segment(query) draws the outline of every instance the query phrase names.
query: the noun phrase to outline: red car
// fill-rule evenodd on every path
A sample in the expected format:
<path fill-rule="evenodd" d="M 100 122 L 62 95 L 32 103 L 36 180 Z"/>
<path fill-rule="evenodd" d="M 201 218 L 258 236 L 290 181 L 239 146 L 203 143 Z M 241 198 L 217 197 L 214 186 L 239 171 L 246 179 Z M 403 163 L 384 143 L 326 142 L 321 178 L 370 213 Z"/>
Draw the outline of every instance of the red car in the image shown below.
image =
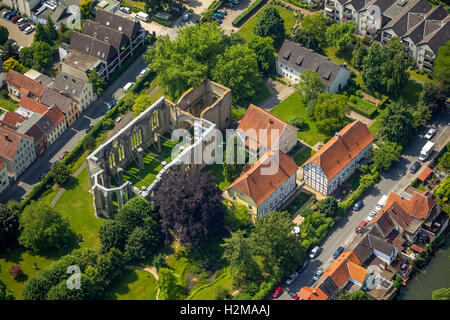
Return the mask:
<path fill-rule="evenodd" d="M 293 298 L 293 300 L 298 300 L 299 299 L 298 292 Z"/>
<path fill-rule="evenodd" d="M 277 287 L 275 291 L 272 295 L 273 298 L 278 298 L 282 291 L 282 288 L 281 287 Z"/>
<path fill-rule="evenodd" d="M 15 15 L 17 16 L 15 16 L 10 20 L 14 23 L 15 23 L 22 17 L 19 15 Z"/>
<path fill-rule="evenodd" d="M 360 222 L 360 223 L 355 230 L 356 233 L 359 233 L 361 229 L 362 228 L 367 225 L 367 221 L 364 220 Z"/>
<path fill-rule="evenodd" d="M 61 160 L 68 154 L 70 153 L 68 151 L 64 151 L 61 155 L 60 153 L 59 160 Z"/>

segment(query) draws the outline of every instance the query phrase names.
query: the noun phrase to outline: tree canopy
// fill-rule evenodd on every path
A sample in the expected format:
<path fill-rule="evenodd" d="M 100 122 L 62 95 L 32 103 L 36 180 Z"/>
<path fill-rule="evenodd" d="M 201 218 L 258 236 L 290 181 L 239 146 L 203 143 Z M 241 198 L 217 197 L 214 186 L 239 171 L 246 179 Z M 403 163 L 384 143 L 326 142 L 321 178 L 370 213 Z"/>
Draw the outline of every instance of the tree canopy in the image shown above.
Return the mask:
<path fill-rule="evenodd" d="M 249 41 L 248 46 L 256 55 L 259 69 L 259 71 L 265 75 L 272 74 L 275 70 L 275 50 L 273 44 L 274 42 L 272 38 L 268 37 L 263 37 L 255 36 Z"/>
<path fill-rule="evenodd" d="M 314 108 L 314 114 L 318 130 L 322 133 L 329 136 L 333 134 L 341 129 L 347 124 L 347 116 L 350 112 L 346 96 L 338 94 L 320 94 L 317 103 Z"/>
<path fill-rule="evenodd" d="M 381 115 L 380 119 L 379 132 L 381 136 L 385 139 L 396 143 L 402 146 L 406 145 L 414 131 L 414 125 L 415 121 L 411 113 L 408 108 L 402 105 L 398 104 L 392 104 L 387 107 L 387 111 Z"/>
<path fill-rule="evenodd" d="M 88 74 L 88 78 L 90 83 L 92 84 L 94 93 L 98 96 L 101 96 L 107 83 L 104 78 L 99 75 L 95 69 L 92 69 Z"/>
<path fill-rule="evenodd" d="M 4 26 L 0 26 L 0 45 L 3 45 L 6 41 L 7 39 L 8 41 L 9 33 L 8 29 Z"/>
<path fill-rule="evenodd" d="M 54 164 L 55 165 L 51 168 L 50 175 L 54 180 L 57 184 L 61 186 L 63 184 L 70 178 L 71 174 L 71 172 L 68 166 L 64 163 L 60 161 L 59 161 Z"/>
<path fill-rule="evenodd" d="M 300 74 L 299 81 L 294 86 L 298 93 L 304 97 L 305 101 L 316 101 L 318 96 L 326 90 L 326 86 L 324 82 L 318 74 L 318 73 L 312 70 L 306 70 Z"/>
<path fill-rule="evenodd" d="M 333 24 L 327 28 L 326 33 L 326 40 L 329 46 L 337 46 L 340 50 L 344 49 L 347 45 L 353 41 L 354 39 L 353 33 L 357 26 L 352 22 L 345 21 L 339 24 Z"/>
<path fill-rule="evenodd" d="M 388 141 L 385 141 L 377 143 L 377 147 L 372 149 L 372 155 L 371 160 L 376 170 L 380 172 L 388 170 L 391 166 L 393 162 L 398 162 L 400 159 L 402 149 L 402 146 L 394 142 Z"/>
<path fill-rule="evenodd" d="M 284 21 L 281 17 L 278 11 L 275 7 L 269 7 L 264 10 L 256 23 L 254 27 L 253 32 L 256 36 L 265 37 L 271 37 L 274 41 L 274 47 L 279 48 L 282 44 L 285 36 L 285 32 Z"/>
<path fill-rule="evenodd" d="M 448 42 L 443 46 L 438 49 L 438 53 L 433 67 L 433 78 L 440 82 L 444 84 L 447 94 L 450 90 L 450 41 L 446 41 Z"/>
<path fill-rule="evenodd" d="M 38 42 L 34 41 L 30 47 L 25 47 L 19 52 L 20 61 L 23 65 L 36 70 L 39 71 L 52 68 L 53 62 L 53 58 L 54 48 L 47 43 L 43 42 Z"/>
<path fill-rule="evenodd" d="M 19 215 L 14 211 L 10 209 L 6 206 L 0 203 L 0 252 L 4 252 L 8 248 L 15 242 L 16 244 L 19 233 Z"/>
<path fill-rule="evenodd" d="M 305 33 L 315 38 L 317 42 L 317 47 L 318 51 L 322 51 L 326 46 L 326 38 L 327 24 L 327 20 L 322 13 L 318 12 L 313 14 L 305 16 L 301 22 L 300 29 Z"/>

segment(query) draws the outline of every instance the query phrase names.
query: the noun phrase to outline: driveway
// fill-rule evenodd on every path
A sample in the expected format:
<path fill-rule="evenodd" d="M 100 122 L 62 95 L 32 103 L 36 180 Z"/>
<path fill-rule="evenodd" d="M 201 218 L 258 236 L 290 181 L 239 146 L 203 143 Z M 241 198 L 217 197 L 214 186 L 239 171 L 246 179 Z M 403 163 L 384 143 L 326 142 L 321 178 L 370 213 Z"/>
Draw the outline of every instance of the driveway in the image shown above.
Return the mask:
<path fill-rule="evenodd" d="M 265 79 L 265 84 L 272 94 L 272 95 L 261 103 L 260 103 L 259 107 L 270 110 L 279 104 L 292 94 L 295 90 L 292 86 L 288 86 L 270 78 Z"/>
<path fill-rule="evenodd" d="M 331 233 L 321 245 L 322 251 L 318 257 L 312 260 L 308 267 L 302 273 L 291 285 L 285 287 L 285 283 L 282 284 L 285 289 L 279 299 L 286 300 L 291 299 L 304 286 L 312 286 L 314 282 L 312 278 L 316 270 L 320 268 L 325 271 L 333 262 L 332 255 L 339 246 L 347 247 L 353 239 L 355 229 L 360 222 L 365 219 L 375 206 L 380 198 L 384 195 L 388 195 L 392 191 L 399 193 L 416 178 L 430 161 L 432 157 L 426 162 L 422 163 L 421 169 L 415 174 L 409 173 L 409 168 L 417 159 L 421 149 L 426 142 L 423 136 L 428 129 L 422 129 L 420 133 L 405 147 L 399 162 L 395 163 L 391 169 L 383 175 L 381 180 L 367 192 L 363 199 L 364 205 L 360 211 L 352 211 L 335 224 Z M 437 134 L 432 140 L 436 144 L 434 155 L 450 140 L 450 128 L 447 126 L 450 121 L 450 110 L 446 110 L 435 116 L 430 125 L 437 129 Z"/>
<path fill-rule="evenodd" d="M 58 161 L 58 156 L 65 151 L 71 151 L 86 134 L 86 129 L 88 129 L 90 124 L 95 125 L 103 116 L 106 112 L 108 103 L 115 97 L 119 97 L 123 91 L 121 88 L 129 81 L 135 81 L 137 76 L 141 70 L 147 66 L 142 56 L 135 60 L 129 67 L 115 82 L 108 86 L 104 93 L 86 109 L 74 123 L 47 149 L 43 155 L 36 159 L 28 169 L 20 176 L 18 180 L 12 183 L 6 192 L 0 195 L 0 203 L 5 203 L 9 200 L 13 199 L 19 201 L 23 199 L 32 189 L 40 181 L 39 177 L 42 172 L 50 167 L 52 163 Z M 124 125 L 130 116 L 126 115 L 120 123 L 120 126 Z"/>
<path fill-rule="evenodd" d="M 0 14 L 0 25 L 5 26 L 8 30 L 9 34 L 8 39 L 12 39 L 16 41 L 18 45 L 24 47 L 30 47 L 33 40 L 35 31 L 34 31 L 29 34 L 28 35 L 18 29 L 18 25 L 11 22 L 11 21 L 1 17 L 1 13 L 3 13 L 4 9 Z"/>
<path fill-rule="evenodd" d="M 256 0 L 240 0 L 240 4 L 238 5 L 234 5 L 233 3 L 233 8 L 229 8 L 225 6 L 221 9 L 225 9 L 228 13 L 223 20 L 223 22 L 220 26 L 224 29 L 227 34 L 238 31 L 240 29 L 232 26 L 232 21 L 238 16 Z M 247 18 L 250 19 L 251 17 Z"/>

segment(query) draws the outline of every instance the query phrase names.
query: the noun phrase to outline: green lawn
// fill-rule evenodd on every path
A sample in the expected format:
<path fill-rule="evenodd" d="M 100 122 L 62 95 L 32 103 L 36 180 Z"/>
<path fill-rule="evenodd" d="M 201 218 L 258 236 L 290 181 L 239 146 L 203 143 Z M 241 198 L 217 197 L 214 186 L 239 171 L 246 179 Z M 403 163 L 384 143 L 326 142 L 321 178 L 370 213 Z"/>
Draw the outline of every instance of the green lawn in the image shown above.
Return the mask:
<path fill-rule="evenodd" d="M 356 99 L 356 104 L 352 104 L 354 111 L 359 113 L 364 116 L 372 119 L 376 114 L 377 110 L 377 106 L 373 104 L 358 97 L 355 96 L 350 98 L 350 103 L 352 99 Z"/>
<path fill-rule="evenodd" d="M 316 152 L 307 146 L 305 146 L 303 150 L 299 152 L 294 156 L 294 160 L 298 166 L 301 166 Z"/>
<path fill-rule="evenodd" d="M 407 71 L 410 75 L 413 78 L 419 81 L 424 82 L 429 79 L 426 74 L 420 74 L 416 71 L 411 69 L 408 69 Z"/>
<path fill-rule="evenodd" d="M 219 189 L 223 191 L 226 190 L 231 183 L 227 181 L 223 174 L 223 165 L 219 164 L 211 164 L 213 165 L 209 165 L 204 169 L 210 171 L 212 175 L 216 178 L 216 182 Z"/>
<path fill-rule="evenodd" d="M 267 87 L 264 82 L 258 87 L 258 91 L 255 94 L 251 100 L 251 103 L 257 106 L 269 97 L 271 96 L 271 92 L 270 91 Z"/>
<path fill-rule="evenodd" d="M 156 300 L 156 295 L 158 286 L 156 278 L 149 272 L 142 270 L 126 270 L 120 278 L 113 282 L 105 296 L 105 300 Z"/>
<path fill-rule="evenodd" d="M 223 277 L 219 277 L 218 279 L 214 281 L 210 284 L 205 286 L 197 291 L 191 296 L 187 299 L 190 300 L 215 300 L 215 290 L 220 287 L 227 289 L 230 295 L 232 293 L 233 287 L 232 281 L 231 277 L 227 271 L 226 273 Z"/>
<path fill-rule="evenodd" d="M 80 247 L 85 247 L 93 249 L 99 249 L 100 245 L 99 236 L 98 236 L 100 227 L 105 220 L 100 218 L 96 218 L 94 212 L 93 195 L 89 193 L 90 187 L 90 182 L 87 168 L 84 168 L 80 174 L 66 189 L 66 190 L 56 204 L 55 207 L 61 214 L 69 219 L 72 230 L 76 233 L 82 235 L 84 241 L 80 243 Z"/>
<path fill-rule="evenodd" d="M 265 9 L 266 8 L 273 7 L 277 9 L 281 17 L 284 21 L 285 30 L 287 35 L 289 34 L 290 30 L 294 25 L 296 20 L 295 21 L 294 13 L 291 11 L 282 7 L 273 5 L 268 5 L 263 9 L 261 10 L 244 24 L 237 33 L 241 35 L 244 39 L 249 40 L 254 36 L 253 31 L 254 27 L 256 24 L 260 16 Z"/>
<path fill-rule="evenodd" d="M 300 208 L 302 206 L 312 197 L 312 194 L 301 192 L 297 195 L 297 197 L 283 210 L 288 212 L 292 215 L 294 215 Z"/>
<path fill-rule="evenodd" d="M 303 117 L 308 125 L 308 130 L 298 132 L 298 138 L 304 141 L 311 146 L 314 146 L 317 142 L 326 140 L 326 136 L 319 133 L 317 129 L 316 124 L 308 118 L 307 113 L 306 107 L 302 101 L 301 97 L 298 93 L 294 93 L 285 100 L 270 111 L 273 114 L 285 121 L 289 122 L 290 118 L 297 115 Z"/>
<path fill-rule="evenodd" d="M 339 51 L 337 46 L 330 46 L 332 47 L 327 47 L 325 50 L 325 55 L 329 57 L 332 60 L 341 64 L 347 64 L 347 68 L 355 73 L 356 77 L 354 80 L 355 80 L 356 84 L 360 85 L 363 83 L 362 80 L 360 73 L 355 68 L 351 66 L 352 51 L 351 50 L 346 48 L 346 49 Z"/>
<path fill-rule="evenodd" d="M 11 112 L 15 112 L 16 108 L 18 107 L 18 103 L 12 100 L 12 99 L 0 97 L 0 109 L 4 109 Z"/>
<path fill-rule="evenodd" d="M 120 2 L 121 6 L 131 7 L 135 7 L 143 11 L 145 10 L 145 2 L 143 1 L 125 0 L 121 0 Z"/>
<path fill-rule="evenodd" d="M 234 121 L 236 121 L 240 119 L 245 113 L 246 111 L 246 109 L 242 107 L 232 106 L 232 117 Z"/>

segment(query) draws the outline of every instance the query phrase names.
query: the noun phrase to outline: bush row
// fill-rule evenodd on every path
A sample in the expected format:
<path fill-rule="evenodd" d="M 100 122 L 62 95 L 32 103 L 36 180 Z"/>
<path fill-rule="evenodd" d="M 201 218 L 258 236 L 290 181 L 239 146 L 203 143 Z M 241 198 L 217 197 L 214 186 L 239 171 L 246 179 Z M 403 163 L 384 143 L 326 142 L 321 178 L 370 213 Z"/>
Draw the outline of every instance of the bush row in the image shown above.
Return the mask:
<path fill-rule="evenodd" d="M 151 19 L 160 24 L 167 27 L 171 27 L 171 22 L 157 17 L 154 14 L 153 16 L 152 14 Z"/>
<path fill-rule="evenodd" d="M 351 103 L 352 104 L 349 104 L 350 109 L 370 119 L 372 119 L 375 117 L 377 110 L 378 109 L 374 107 L 370 112 L 368 112 L 365 110 L 359 107 L 359 106 L 360 105 Z"/>
<path fill-rule="evenodd" d="M 240 15 L 233 20 L 232 24 L 234 27 L 238 27 L 239 26 L 245 21 L 257 10 L 264 4 L 268 1 L 266 0 L 257 0 L 240 14 Z"/>
<path fill-rule="evenodd" d="M 380 175 L 378 171 L 373 172 L 375 173 L 369 173 L 361 177 L 360 184 L 356 190 L 346 197 L 346 199 L 339 203 L 339 207 L 341 211 L 341 215 L 342 215 L 348 211 L 354 204 L 363 194 L 363 193 L 371 187 L 377 182 L 380 177 Z"/>

